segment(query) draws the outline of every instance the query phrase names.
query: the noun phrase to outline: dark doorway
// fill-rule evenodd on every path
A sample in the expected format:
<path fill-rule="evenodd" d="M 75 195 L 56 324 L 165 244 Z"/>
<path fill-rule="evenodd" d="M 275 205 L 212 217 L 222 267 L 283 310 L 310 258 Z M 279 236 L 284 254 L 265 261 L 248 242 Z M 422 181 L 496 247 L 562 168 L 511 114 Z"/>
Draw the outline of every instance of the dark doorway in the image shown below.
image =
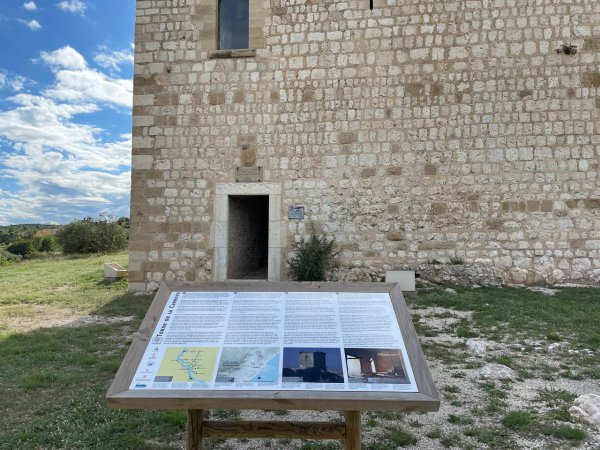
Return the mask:
<path fill-rule="evenodd" d="M 229 196 L 228 260 L 228 279 L 268 279 L 268 235 L 269 213 L 269 196 Z"/>

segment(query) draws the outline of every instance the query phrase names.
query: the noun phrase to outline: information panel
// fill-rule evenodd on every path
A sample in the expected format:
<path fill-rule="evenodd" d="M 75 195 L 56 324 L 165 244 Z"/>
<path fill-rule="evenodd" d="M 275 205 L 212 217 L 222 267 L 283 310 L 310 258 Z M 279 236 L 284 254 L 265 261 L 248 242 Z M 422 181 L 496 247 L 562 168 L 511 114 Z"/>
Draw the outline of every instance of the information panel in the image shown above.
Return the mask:
<path fill-rule="evenodd" d="M 172 292 L 167 302 L 130 385 L 130 390 L 294 390 L 418 392 L 417 386 L 389 293 L 325 292 Z"/>

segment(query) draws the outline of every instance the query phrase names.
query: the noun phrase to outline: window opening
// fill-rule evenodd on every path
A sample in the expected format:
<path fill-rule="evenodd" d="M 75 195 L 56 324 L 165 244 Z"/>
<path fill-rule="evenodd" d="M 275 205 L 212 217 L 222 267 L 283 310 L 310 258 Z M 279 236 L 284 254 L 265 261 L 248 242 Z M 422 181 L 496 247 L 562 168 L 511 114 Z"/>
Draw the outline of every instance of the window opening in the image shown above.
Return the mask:
<path fill-rule="evenodd" d="M 219 19 L 218 48 L 223 50 L 244 49 L 249 48 L 249 0 L 219 0 Z"/>

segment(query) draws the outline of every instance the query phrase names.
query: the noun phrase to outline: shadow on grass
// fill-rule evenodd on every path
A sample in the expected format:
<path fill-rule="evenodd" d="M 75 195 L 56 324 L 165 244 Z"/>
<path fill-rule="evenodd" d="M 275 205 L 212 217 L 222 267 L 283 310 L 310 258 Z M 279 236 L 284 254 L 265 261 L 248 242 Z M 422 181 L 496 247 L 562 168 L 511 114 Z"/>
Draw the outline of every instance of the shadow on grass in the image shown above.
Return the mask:
<path fill-rule="evenodd" d="M 0 379 L 0 408 L 4 413 L 0 415 L 0 449 L 61 449 L 65 448 L 90 449 L 172 449 L 182 438 L 186 417 L 185 411 L 142 411 L 108 410 L 104 404 L 104 396 L 131 342 L 132 336 L 137 329 L 151 302 L 152 296 L 134 297 L 130 295 L 122 295 L 93 312 L 94 315 L 112 317 L 132 316 L 135 320 L 128 322 L 86 325 L 77 327 L 63 326 L 39 329 L 26 333 L 0 333 L 0 364 L 2 375 Z"/>

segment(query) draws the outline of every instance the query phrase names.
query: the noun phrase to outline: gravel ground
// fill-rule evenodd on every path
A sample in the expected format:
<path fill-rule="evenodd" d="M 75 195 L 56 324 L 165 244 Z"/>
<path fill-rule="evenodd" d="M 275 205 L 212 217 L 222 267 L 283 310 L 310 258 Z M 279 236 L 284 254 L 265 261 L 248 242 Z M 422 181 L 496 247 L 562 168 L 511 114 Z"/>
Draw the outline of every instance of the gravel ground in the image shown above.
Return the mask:
<path fill-rule="evenodd" d="M 418 326 L 420 337 L 436 386 L 440 390 L 441 404 L 439 412 L 406 414 L 382 412 L 363 412 L 363 450 L 383 450 L 399 448 L 414 449 L 600 449 L 600 429 L 577 421 L 568 411 L 575 397 L 585 394 L 600 394 L 599 379 L 572 379 L 569 375 L 566 357 L 575 355 L 598 357 L 590 350 L 572 350 L 567 343 L 549 344 L 530 340 L 512 341 L 508 338 L 492 341 L 481 335 L 477 340 L 487 349 L 483 352 L 476 352 L 466 347 L 467 338 L 458 337 L 452 331 L 452 326 L 470 319 L 470 312 L 434 307 L 413 310 L 420 317 Z M 205 442 L 205 448 L 245 450 L 258 449 L 270 449 L 334 450 L 343 448 L 337 441 L 273 440 L 232 440 L 225 442 Z M 280 412 L 247 410 L 242 412 L 228 411 L 212 411 L 211 415 L 220 419 L 327 421 L 343 419 L 337 411 L 286 411 Z M 486 380 L 480 376 L 481 367 L 490 362 L 512 365 L 516 375 L 514 380 Z"/>

